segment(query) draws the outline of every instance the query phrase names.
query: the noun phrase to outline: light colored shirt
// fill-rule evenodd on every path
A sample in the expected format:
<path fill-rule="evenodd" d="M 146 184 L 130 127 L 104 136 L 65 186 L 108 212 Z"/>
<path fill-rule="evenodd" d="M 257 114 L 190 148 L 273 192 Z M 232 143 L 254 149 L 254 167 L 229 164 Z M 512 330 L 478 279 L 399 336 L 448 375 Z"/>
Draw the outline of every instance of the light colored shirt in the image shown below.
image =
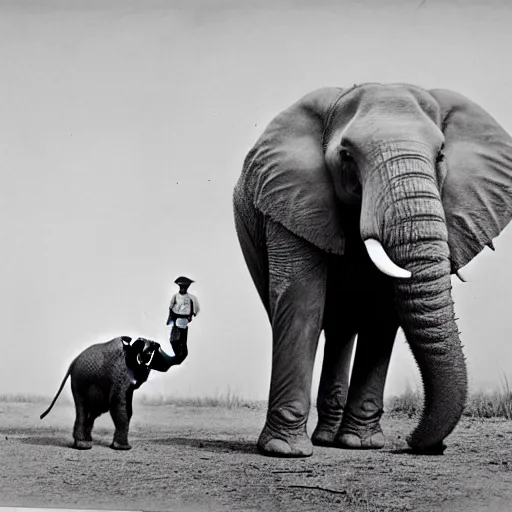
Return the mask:
<path fill-rule="evenodd" d="M 197 299 L 194 295 L 187 293 L 183 294 L 177 293 L 171 298 L 170 308 L 174 313 L 182 315 L 197 315 L 199 312 L 199 303 Z"/>

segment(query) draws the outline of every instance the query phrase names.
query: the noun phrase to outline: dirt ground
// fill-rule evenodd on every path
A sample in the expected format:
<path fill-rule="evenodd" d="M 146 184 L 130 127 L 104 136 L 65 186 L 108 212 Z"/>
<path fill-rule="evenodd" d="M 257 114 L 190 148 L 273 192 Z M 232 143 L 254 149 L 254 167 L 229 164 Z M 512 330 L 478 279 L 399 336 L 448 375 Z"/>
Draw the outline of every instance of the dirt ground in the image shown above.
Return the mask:
<path fill-rule="evenodd" d="M 415 426 L 415 419 L 385 417 L 383 424 L 389 444 L 381 451 L 350 451 L 320 448 L 309 459 L 278 459 L 263 457 L 256 452 L 255 443 L 265 417 L 264 407 L 232 409 L 201 407 L 135 405 L 130 439 L 134 449 L 118 453 L 108 448 L 114 430 L 107 414 L 98 420 L 94 434 L 95 445 L 88 452 L 70 449 L 74 411 L 71 404 L 57 405 L 43 421 L 39 416 L 47 404 L 19 403 L 0 403 L 0 506 L 70 507 L 131 510 L 206 511 L 308 511 L 335 510 L 358 511 L 499 511 L 512 510 L 512 421 L 464 419 L 447 441 L 448 447 L 443 456 L 414 456 L 403 452 L 405 435 Z M 315 416 L 313 412 L 310 427 L 314 426 Z"/>

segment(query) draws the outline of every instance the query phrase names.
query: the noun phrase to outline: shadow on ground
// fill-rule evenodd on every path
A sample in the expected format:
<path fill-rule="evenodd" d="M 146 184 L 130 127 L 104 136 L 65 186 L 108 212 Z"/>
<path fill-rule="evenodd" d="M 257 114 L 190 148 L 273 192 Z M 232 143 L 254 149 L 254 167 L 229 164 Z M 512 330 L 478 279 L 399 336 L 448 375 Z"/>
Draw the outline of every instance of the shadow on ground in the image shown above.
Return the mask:
<path fill-rule="evenodd" d="M 239 441 L 227 440 L 205 440 L 201 438 L 175 437 L 168 437 L 170 438 L 153 439 L 151 442 L 158 445 L 177 446 L 188 446 L 195 449 L 218 453 L 227 453 L 234 452 L 252 454 L 258 454 L 255 441 L 243 440 Z"/>
<path fill-rule="evenodd" d="M 36 437 L 26 437 L 19 439 L 19 443 L 23 444 L 39 446 L 49 446 L 69 448 L 73 448 L 73 441 L 70 437 L 58 436 L 60 437 L 38 436 Z M 95 438 L 93 441 L 93 449 L 95 446 L 110 447 L 111 439 L 99 439 Z"/>
<path fill-rule="evenodd" d="M 42 437 L 29 437 L 20 439 L 19 442 L 22 444 L 34 445 L 47 446 L 62 447 L 71 448 L 73 443 L 68 437 L 51 437 L 46 436 Z"/>

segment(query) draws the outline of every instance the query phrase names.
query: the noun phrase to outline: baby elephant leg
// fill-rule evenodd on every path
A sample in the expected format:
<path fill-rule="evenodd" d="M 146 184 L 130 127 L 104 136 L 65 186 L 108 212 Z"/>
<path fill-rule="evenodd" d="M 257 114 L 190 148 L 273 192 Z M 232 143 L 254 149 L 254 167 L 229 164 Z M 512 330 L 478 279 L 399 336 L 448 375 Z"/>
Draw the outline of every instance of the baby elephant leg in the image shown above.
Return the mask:
<path fill-rule="evenodd" d="M 112 444 L 109 446 L 113 449 L 118 450 L 128 450 L 132 448 L 128 441 L 129 426 L 132 414 L 132 404 L 133 390 L 129 390 L 125 396 L 116 396 L 111 400 L 110 409 L 110 413 L 115 426 L 115 431 Z"/>
<path fill-rule="evenodd" d="M 72 391 L 75 404 L 75 411 L 76 415 L 73 430 L 73 440 L 74 438 L 73 448 L 81 450 L 92 449 L 92 439 L 88 433 L 87 422 L 88 412 L 86 408 L 85 401 L 74 387 L 72 387 Z"/>
<path fill-rule="evenodd" d="M 88 411 L 86 415 L 84 432 L 85 440 L 92 443 L 92 432 L 94 425 L 95 420 L 98 416 L 91 411 Z"/>

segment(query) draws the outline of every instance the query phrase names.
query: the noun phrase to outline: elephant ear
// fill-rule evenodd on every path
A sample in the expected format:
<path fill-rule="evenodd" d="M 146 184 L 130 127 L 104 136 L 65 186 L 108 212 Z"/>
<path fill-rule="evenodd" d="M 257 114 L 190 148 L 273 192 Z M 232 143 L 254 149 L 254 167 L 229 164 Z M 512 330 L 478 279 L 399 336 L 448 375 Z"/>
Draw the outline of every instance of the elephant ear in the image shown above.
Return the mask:
<path fill-rule="evenodd" d="M 304 97 L 273 119 L 247 156 L 242 171 L 242 182 L 246 193 L 257 209 L 295 234 L 327 252 L 343 254 L 345 243 L 343 230 L 336 202 L 332 180 L 324 158 L 323 136 L 324 128 L 332 108 L 343 93 L 341 88 L 325 88 L 313 92 Z"/>
<path fill-rule="evenodd" d="M 127 336 L 121 336 L 121 340 L 123 344 L 123 348 L 127 348 L 131 346 L 130 345 L 132 338 Z"/>
<path fill-rule="evenodd" d="M 145 343 L 144 338 L 140 338 L 140 337 L 136 339 L 131 345 L 132 348 L 135 353 L 142 353 L 145 347 Z"/>
<path fill-rule="evenodd" d="M 429 91 L 441 107 L 442 128 L 445 138 L 444 154 L 447 170 L 442 189 L 442 198 L 446 217 L 453 274 L 468 263 L 487 246 L 493 248 L 492 240 L 499 235 L 512 218 L 512 139 L 500 125 L 483 109 L 462 95 L 446 90 L 438 90 Z"/>

